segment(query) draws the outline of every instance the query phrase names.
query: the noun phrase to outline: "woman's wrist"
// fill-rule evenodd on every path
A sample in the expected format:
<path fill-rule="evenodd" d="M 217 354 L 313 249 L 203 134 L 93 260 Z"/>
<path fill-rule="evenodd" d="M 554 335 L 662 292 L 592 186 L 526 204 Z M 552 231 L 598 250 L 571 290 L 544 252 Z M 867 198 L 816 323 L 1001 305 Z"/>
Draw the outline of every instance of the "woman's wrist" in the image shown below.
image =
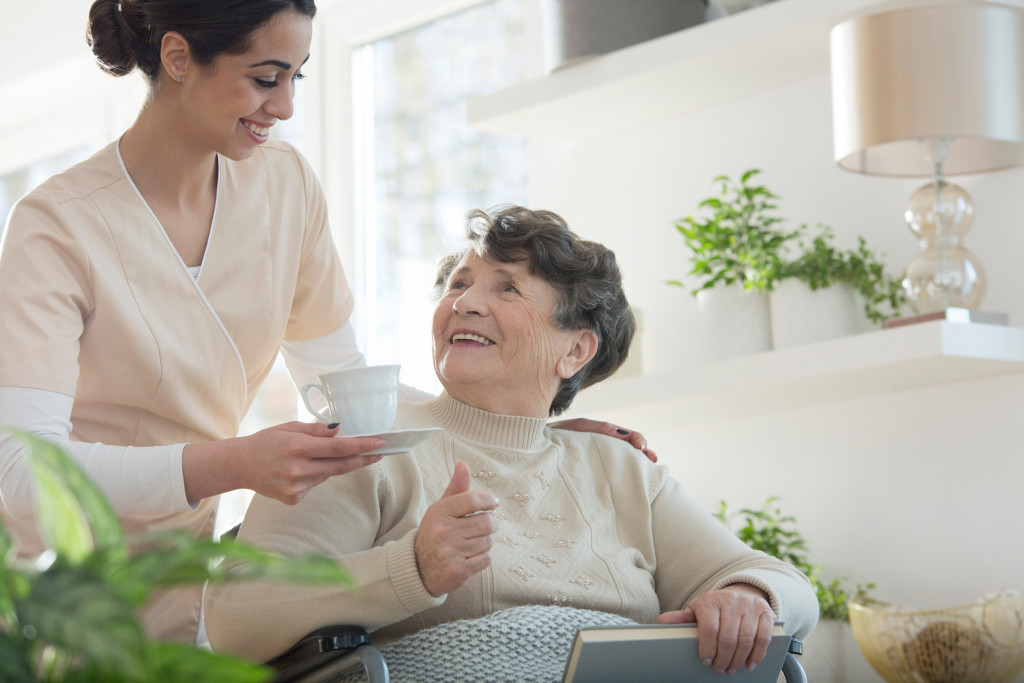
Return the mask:
<path fill-rule="evenodd" d="M 244 487 L 241 478 L 241 469 L 233 466 L 232 460 L 239 438 L 233 438 L 224 440 L 186 445 L 182 453 L 182 468 L 186 498 L 191 505 L 197 505 L 202 499 Z"/>
<path fill-rule="evenodd" d="M 723 590 L 731 590 L 739 592 L 747 592 L 760 597 L 770 604 L 770 596 L 763 590 L 751 584 L 735 583 L 724 587 Z"/>

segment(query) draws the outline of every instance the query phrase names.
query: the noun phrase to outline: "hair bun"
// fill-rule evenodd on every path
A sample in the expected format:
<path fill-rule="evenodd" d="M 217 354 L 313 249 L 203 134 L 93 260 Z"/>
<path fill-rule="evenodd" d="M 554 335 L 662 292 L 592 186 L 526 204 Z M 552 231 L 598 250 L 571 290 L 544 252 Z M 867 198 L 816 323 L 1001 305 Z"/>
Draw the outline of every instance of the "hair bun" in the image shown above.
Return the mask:
<path fill-rule="evenodd" d="M 137 54 L 144 46 L 144 31 L 140 32 L 134 25 L 134 3 L 123 0 L 119 3 L 115 0 L 95 0 L 90 8 L 86 39 L 101 68 L 114 76 L 122 76 L 131 72 L 138 64 Z"/>

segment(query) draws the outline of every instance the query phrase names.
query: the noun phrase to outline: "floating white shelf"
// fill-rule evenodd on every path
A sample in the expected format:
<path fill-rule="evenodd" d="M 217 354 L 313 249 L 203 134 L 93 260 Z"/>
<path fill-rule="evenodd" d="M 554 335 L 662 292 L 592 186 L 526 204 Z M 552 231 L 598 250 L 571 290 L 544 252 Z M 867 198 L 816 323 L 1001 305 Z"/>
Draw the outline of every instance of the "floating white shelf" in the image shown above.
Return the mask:
<path fill-rule="evenodd" d="M 610 379 L 580 393 L 571 414 L 603 419 L 614 416 L 614 421 L 641 429 L 650 424 L 695 424 L 776 412 L 827 403 L 1013 373 L 1024 372 L 1024 328 L 987 324 L 932 321 L 709 363 L 669 373 Z"/>
<path fill-rule="evenodd" d="M 1022 7 L 1024 0 L 1004 0 L 988 3 L 971 0 L 777 0 L 771 3 L 645 42 L 559 70 L 550 75 L 468 101 L 467 115 L 470 125 L 484 131 L 538 137 L 582 138 L 612 133 L 727 100 L 829 73 L 829 32 L 833 26 L 853 16 L 924 5 L 957 4 L 999 4 Z"/>

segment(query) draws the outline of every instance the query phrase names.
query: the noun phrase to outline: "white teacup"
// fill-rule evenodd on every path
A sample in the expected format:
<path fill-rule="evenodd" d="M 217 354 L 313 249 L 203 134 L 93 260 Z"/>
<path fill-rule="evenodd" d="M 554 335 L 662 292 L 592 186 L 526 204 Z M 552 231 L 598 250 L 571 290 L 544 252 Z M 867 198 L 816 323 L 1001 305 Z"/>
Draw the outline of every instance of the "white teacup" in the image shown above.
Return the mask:
<path fill-rule="evenodd" d="M 348 435 L 383 433 L 391 429 L 396 417 L 398 400 L 397 394 L 400 365 L 380 365 L 333 372 L 318 376 L 319 382 L 310 383 L 303 386 L 300 392 L 307 409 L 323 422 L 340 423 L 342 433 Z M 327 415 L 316 410 L 311 404 L 308 394 L 314 388 L 322 393 L 327 403 Z"/>

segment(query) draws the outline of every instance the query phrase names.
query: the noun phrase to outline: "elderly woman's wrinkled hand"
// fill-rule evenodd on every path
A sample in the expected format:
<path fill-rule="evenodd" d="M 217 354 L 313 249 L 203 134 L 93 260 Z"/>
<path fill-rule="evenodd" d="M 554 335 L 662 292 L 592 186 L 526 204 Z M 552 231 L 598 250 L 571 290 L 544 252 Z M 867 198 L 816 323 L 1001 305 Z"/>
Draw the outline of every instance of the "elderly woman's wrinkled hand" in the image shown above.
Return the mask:
<path fill-rule="evenodd" d="M 697 623 L 699 657 L 705 665 L 712 666 L 717 673 L 734 673 L 742 667 L 752 671 L 764 658 L 771 638 L 776 616 L 768 602 L 766 594 L 755 587 L 743 584 L 735 584 L 722 589 L 701 594 L 684 609 L 664 613 L 658 617 L 658 623 Z"/>
<path fill-rule="evenodd" d="M 450 483 L 441 498 L 426 510 L 415 539 L 414 548 L 419 572 L 424 585 L 430 594 L 437 597 L 461 587 L 469 578 L 490 565 L 490 551 L 493 545 L 492 535 L 496 529 L 496 524 L 491 514 L 480 514 L 497 508 L 499 500 L 491 492 L 470 490 L 471 475 L 467 465 L 460 461 L 456 466 Z"/>

